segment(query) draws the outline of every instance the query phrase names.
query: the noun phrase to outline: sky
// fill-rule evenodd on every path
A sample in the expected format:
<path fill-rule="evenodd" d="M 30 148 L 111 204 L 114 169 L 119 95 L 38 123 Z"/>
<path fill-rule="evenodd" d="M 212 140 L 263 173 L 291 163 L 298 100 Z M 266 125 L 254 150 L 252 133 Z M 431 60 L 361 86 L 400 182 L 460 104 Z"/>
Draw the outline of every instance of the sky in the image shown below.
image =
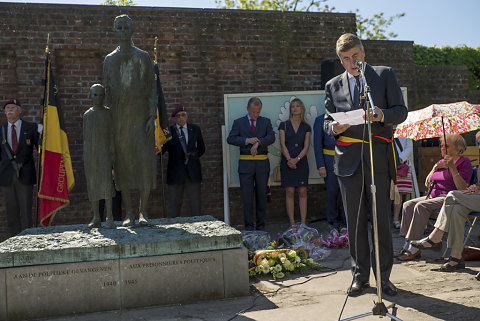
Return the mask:
<path fill-rule="evenodd" d="M 399 35 L 391 40 L 401 40 L 414 41 L 415 44 L 440 47 L 447 46 L 466 46 L 476 48 L 480 47 L 479 25 L 473 21 L 478 21 L 478 14 L 480 7 L 480 0 L 399 0 L 395 1 L 389 0 L 365 0 L 361 1 L 347 0 L 328 0 L 324 3 L 335 8 L 335 12 L 347 12 L 359 9 L 362 17 L 370 17 L 379 12 L 384 12 L 385 16 L 390 16 L 400 13 L 405 13 L 405 16 L 393 22 L 387 32 L 393 31 Z M 214 0 L 134 0 L 137 6 L 200 8 L 218 8 Z M 104 0 L 32 0 L 28 1 L 10 0 L 0 2 L 59 3 L 95 5 L 101 4 Z"/>

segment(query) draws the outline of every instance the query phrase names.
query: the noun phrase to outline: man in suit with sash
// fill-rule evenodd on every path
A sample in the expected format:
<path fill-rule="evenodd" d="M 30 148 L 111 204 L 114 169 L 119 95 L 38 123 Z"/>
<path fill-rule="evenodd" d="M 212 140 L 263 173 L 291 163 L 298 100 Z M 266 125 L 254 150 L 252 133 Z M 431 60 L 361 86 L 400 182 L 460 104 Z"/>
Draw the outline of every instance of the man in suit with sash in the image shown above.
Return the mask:
<path fill-rule="evenodd" d="M 346 112 L 361 108 L 359 96 L 362 85 L 358 78 L 360 73 L 355 62 L 361 60 L 367 84 L 370 86 L 372 98 L 377 112 L 375 118 L 370 110 L 372 129 L 373 166 L 376 189 L 376 204 L 378 223 L 378 236 L 382 293 L 392 296 L 397 294 L 397 288 L 389 281 L 393 260 L 393 253 L 391 231 L 391 205 L 389 195 L 391 179 L 396 179 L 393 161 L 392 126 L 403 122 L 407 116 L 407 109 L 394 72 L 391 67 L 371 66 L 365 63 L 365 52 L 360 39 L 352 34 L 344 34 L 336 42 L 336 52 L 345 70 L 344 73 L 330 80 L 325 87 L 325 104 L 326 112 L 324 126 L 325 131 L 337 140 L 334 159 L 334 169 L 339 181 L 347 222 L 352 262 L 353 282 L 347 293 L 351 296 L 360 295 L 369 285 L 370 266 L 375 273 L 375 261 L 374 248 L 370 249 L 368 234 L 368 221 L 373 222 L 371 215 L 372 205 L 371 176 L 367 125 L 352 125 L 335 122 L 330 114 L 338 112 Z"/>
<path fill-rule="evenodd" d="M 200 158 L 205 152 L 205 146 L 200 127 L 191 123 L 187 123 L 188 117 L 187 112 L 183 106 L 177 106 L 171 115 L 176 123 L 169 128 L 172 135 L 172 139 L 165 143 L 161 152 L 168 152 L 167 178 L 167 182 L 170 198 L 170 217 L 176 217 L 180 215 L 185 190 L 188 196 L 191 216 L 197 216 L 201 215 L 201 206 L 200 195 L 202 176 Z"/>
<path fill-rule="evenodd" d="M 33 154 L 34 147 L 38 145 L 39 136 L 37 124 L 20 119 L 22 109 L 21 105 L 17 98 L 6 102 L 3 107 L 8 122 L 1 126 L 0 180 L 0 184 L 3 193 L 5 209 L 10 235 L 13 236 L 25 229 L 33 226 L 32 205 L 33 186 L 36 182 L 36 175 L 35 164 Z"/>
<path fill-rule="evenodd" d="M 270 119 L 259 116 L 262 108 L 262 103 L 260 99 L 256 97 L 251 97 L 247 104 L 247 115 L 234 120 L 230 133 L 227 139 L 227 143 L 240 147 L 240 157 L 238 165 L 238 169 L 244 212 L 244 224 L 246 230 L 265 230 L 265 225 L 264 218 L 265 218 L 267 198 L 267 187 L 270 170 L 270 166 L 268 158 L 268 146 L 275 141 L 275 135 L 273 131 Z M 256 222 L 254 226 L 253 211 L 253 201 L 255 193 Z"/>

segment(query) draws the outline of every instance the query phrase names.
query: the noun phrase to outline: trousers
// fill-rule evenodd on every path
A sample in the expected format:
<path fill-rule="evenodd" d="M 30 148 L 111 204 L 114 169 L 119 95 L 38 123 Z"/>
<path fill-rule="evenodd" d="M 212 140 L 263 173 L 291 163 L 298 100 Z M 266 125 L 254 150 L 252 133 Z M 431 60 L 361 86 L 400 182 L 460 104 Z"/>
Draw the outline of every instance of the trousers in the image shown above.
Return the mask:
<path fill-rule="evenodd" d="M 201 212 L 201 203 L 200 198 L 201 182 L 194 182 L 187 176 L 185 184 L 174 184 L 168 185 L 170 206 L 170 217 L 174 218 L 179 216 L 180 214 L 184 196 L 184 191 L 187 194 L 189 203 L 190 215 L 193 216 L 199 216 Z"/>
<path fill-rule="evenodd" d="M 445 199 L 446 195 L 440 195 L 437 197 L 426 200 L 425 197 L 414 198 L 404 203 L 403 207 L 401 227 L 399 235 L 404 237 L 408 240 L 418 240 L 422 238 L 429 219 L 434 210 L 441 208 Z"/>
<path fill-rule="evenodd" d="M 462 251 L 463 247 L 465 228 L 465 223 L 470 212 L 480 212 L 480 195 L 476 194 L 471 195 L 463 193 L 459 191 L 451 191 L 446 196 L 444 204 L 436 221 L 435 227 L 443 231 L 448 233 L 447 243 L 447 247 L 460 251 Z"/>
<path fill-rule="evenodd" d="M 33 185 L 26 185 L 20 182 L 14 174 L 13 176 L 12 183 L 8 186 L 1 187 L 4 195 L 5 209 L 10 235 L 13 237 L 25 229 L 33 226 L 32 208 L 33 190 Z"/>

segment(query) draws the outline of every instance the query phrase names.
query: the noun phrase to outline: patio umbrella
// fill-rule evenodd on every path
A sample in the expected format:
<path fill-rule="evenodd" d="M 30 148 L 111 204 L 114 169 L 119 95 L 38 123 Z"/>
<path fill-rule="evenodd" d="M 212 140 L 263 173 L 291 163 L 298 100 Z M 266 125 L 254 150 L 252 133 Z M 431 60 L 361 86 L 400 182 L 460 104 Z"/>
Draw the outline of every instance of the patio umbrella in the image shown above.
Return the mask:
<path fill-rule="evenodd" d="M 465 101 L 447 104 L 434 104 L 419 110 L 409 112 L 406 120 L 397 126 L 394 136 L 416 140 L 443 136 L 447 133 L 451 133 L 460 134 L 475 130 L 480 129 L 480 105 L 473 105 Z"/>

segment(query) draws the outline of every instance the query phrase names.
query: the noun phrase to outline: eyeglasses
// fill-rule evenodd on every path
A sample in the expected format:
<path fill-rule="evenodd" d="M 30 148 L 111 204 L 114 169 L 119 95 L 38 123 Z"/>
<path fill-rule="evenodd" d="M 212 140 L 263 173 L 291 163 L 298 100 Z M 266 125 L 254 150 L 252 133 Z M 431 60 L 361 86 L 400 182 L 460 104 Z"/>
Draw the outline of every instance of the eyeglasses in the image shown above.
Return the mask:
<path fill-rule="evenodd" d="M 176 118 L 185 117 L 188 115 L 185 113 L 177 113 L 175 116 Z"/>

